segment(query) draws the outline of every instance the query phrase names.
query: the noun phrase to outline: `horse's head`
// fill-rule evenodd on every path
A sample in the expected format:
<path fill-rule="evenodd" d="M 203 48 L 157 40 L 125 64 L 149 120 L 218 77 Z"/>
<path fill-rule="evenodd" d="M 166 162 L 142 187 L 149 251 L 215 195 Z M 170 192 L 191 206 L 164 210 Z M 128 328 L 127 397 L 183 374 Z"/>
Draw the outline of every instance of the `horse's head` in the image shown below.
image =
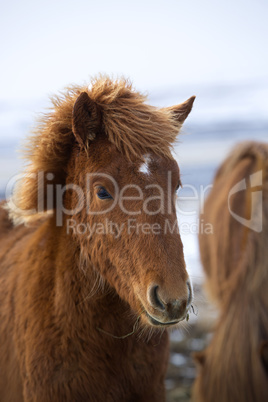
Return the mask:
<path fill-rule="evenodd" d="M 114 82 L 102 78 L 94 82 L 91 88 L 72 87 L 62 98 L 54 98 L 54 110 L 42 120 L 29 142 L 28 158 L 30 163 L 25 174 L 13 197 L 17 208 L 11 207 L 15 223 L 32 222 L 48 211 L 55 215 L 58 227 L 66 224 L 68 234 L 72 234 L 81 253 L 81 261 L 85 261 L 114 289 L 123 300 L 127 301 L 135 312 L 140 314 L 145 322 L 154 325 L 171 325 L 185 318 L 192 298 L 192 293 L 183 255 L 183 248 L 178 229 L 175 206 L 176 191 L 180 183 L 180 174 L 178 166 L 171 153 L 171 149 L 183 122 L 191 110 L 194 97 L 180 105 L 168 108 L 158 109 L 146 104 L 143 96 L 133 90 L 125 80 Z"/>
<path fill-rule="evenodd" d="M 178 229 L 175 204 L 176 192 L 180 185 L 180 170 L 170 151 L 170 133 L 165 132 L 165 124 L 161 127 L 161 116 L 165 123 L 166 116 L 179 127 L 190 112 L 194 98 L 176 107 L 148 113 L 129 112 L 127 105 L 122 104 L 122 110 L 113 110 L 114 120 L 119 119 L 118 126 L 113 128 L 121 138 L 109 138 L 109 130 L 114 122 L 112 117 L 109 123 L 106 115 L 98 105 L 87 93 L 83 91 L 76 101 L 73 112 L 73 131 L 80 148 L 74 153 L 71 168 L 75 173 L 75 181 L 83 190 L 87 200 L 86 205 L 80 213 L 72 219 L 70 226 L 81 244 L 83 253 L 90 257 L 92 263 L 101 275 L 134 310 L 142 314 L 143 320 L 152 325 L 159 326 L 176 324 L 186 317 L 192 298 L 192 291 L 184 260 L 183 247 Z M 74 191 L 72 209 L 76 206 L 79 198 Z M 139 132 L 145 128 L 144 138 Z"/>

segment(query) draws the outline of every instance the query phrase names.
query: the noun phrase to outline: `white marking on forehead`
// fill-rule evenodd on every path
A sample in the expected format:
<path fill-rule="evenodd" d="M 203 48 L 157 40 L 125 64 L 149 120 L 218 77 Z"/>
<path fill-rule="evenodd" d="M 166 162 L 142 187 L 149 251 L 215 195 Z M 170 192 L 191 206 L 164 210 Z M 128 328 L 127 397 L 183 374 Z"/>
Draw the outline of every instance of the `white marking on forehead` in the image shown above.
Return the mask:
<path fill-rule="evenodd" d="M 149 175 L 151 173 L 149 168 L 149 164 L 151 161 L 150 155 L 148 154 L 144 155 L 143 156 L 144 161 L 139 168 L 139 172 L 143 173 L 144 174 Z"/>

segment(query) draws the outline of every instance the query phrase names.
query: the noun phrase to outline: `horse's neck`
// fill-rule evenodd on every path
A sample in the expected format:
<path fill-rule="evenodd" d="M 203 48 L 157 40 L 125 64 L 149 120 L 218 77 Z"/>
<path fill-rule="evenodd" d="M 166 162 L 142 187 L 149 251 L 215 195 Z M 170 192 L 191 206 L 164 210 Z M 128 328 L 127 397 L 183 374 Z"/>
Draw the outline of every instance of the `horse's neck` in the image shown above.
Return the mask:
<path fill-rule="evenodd" d="M 90 261 L 81 258 L 81 252 L 80 248 L 66 232 L 63 228 L 58 228 L 58 246 L 56 258 L 55 293 L 55 306 L 57 315 L 68 317 L 68 321 L 73 328 L 75 321 L 77 326 L 86 325 L 92 331 L 102 329 L 107 332 L 113 333 L 117 336 L 124 335 L 132 330 L 135 320 L 128 304 L 122 300 L 118 295 L 100 276 Z"/>

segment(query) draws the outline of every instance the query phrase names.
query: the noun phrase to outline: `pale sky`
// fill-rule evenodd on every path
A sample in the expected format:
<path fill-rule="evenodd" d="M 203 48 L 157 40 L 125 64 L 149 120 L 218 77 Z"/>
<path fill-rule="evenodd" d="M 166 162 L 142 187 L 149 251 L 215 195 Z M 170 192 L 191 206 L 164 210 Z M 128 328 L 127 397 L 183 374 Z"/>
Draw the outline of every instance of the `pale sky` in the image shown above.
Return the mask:
<path fill-rule="evenodd" d="M 71 0 L 2 0 L 0 18 L 0 142 L 0 190 L 6 184 L 7 178 L 19 171 L 19 162 L 3 144 L 11 140 L 25 137 L 34 119 L 34 113 L 42 111 L 44 99 L 71 83 L 81 84 L 99 72 L 130 77 L 136 88 L 144 92 L 148 91 L 160 107 L 166 102 L 177 103 L 192 95 L 197 95 L 194 109 L 189 118 L 190 122 L 206 120 L 210 122 L 214 115 L 221 120 L 228 121 L 238 117 L 243 121 L 249 117 L 259 121 L 260 117 L 268 119 L 268 0 Z M 193 163 L 200 167 L 204 163 L 218 163 L 229 146 L 222 134 L 216 133 L 214 147 L 211 140 L 205 141 L 200 133 L 199 143 L 195 147 L 185 135 L 178 155 L 182 164 Z M 186 256 L 195 257 L 189 262 L 196 269 L 197 265 L 197 243 L 185 235 Z"/>
<path fill-rule="evenodd" d="M 166 0 L 104 1 L 78 0 L 74 1 L 62 0 L 58 1 L 8 0 L 1 5 L 0 26 L 1 50 L 0 100 L 42 98 L 61 89 L 70 83 L 82 83 L 99 72 L 130 77 L 138 89 L 144 91 L 156 88 L 202 85 L 218 83 L 235 84 L 268 80 L 268 0 Z"/>

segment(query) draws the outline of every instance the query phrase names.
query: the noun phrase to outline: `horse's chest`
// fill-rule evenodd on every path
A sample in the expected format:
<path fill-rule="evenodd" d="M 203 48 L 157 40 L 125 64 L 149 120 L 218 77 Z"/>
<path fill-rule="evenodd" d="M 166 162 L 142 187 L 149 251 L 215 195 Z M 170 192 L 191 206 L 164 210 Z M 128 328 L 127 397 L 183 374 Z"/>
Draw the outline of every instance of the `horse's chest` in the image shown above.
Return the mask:
<path fill-rule="evenodd" d="M 111 400 L 127 400 L 126 395 L 137 395 L 137 400 L 139 400 L 138 395 L 143 395 L 148 392 L 148 388 L 153 392 L 163 387 L 169 353 L 168 350 L 168 339 L 166 334 L 162 339 L 157 338 L 157 342 L 152 341 L 147 343 L 144 340 L 131 342 L 122 342 L 119 340 L 113 347 L 109 346 L 105 352 L 104 348 L 99 355 L 95 355 L 95 361 L 92 368 L 92 374 L 95 386 L 101 384 L 107 395 L 111 395 Z"/>

